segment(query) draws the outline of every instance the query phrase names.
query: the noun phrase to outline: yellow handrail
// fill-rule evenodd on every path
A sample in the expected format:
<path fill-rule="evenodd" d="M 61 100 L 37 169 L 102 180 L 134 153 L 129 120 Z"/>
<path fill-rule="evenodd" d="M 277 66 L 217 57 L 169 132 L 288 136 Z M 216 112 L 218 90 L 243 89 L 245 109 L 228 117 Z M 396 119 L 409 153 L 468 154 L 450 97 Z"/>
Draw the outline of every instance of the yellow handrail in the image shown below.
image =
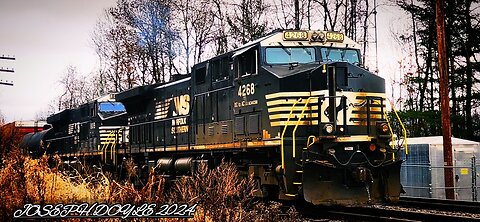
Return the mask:
<path fill-rule="evenodd" d="M 112 154 L 113 152 L 113 164 L 116 165 L 116 148 L 117 148 L 116 146 L 119 141 L 118 139 L 118 135 L 120 131 L 121 130 L 116 130 L 115 137 L 115 144 L 114 142 L 113 146 L 112 150 L 113 148 Z"/>
<path fill-rule="evenodd" d="M 110 144 L 110 159 L 113 160 L 113 150 L 115 145 L 116 139 L 116 132 L 112 137 L 112 139 L 115 139 L 112 144 L 112 141 Z M 115 130 L 112 130 L 112 132 L 115 132 Z"/>
<path fill-rule="evenodd" d="M 104 160 L 106 163 L 107 159 L 107 151 L 109 143 L 111 136 L 111 132 L 110 132 L 107 137 L 105 141 L 105 144 L 104 144 L 102 149 L 103 151 Z"/>
<path fill-rule="evenodd" d="M 404 135 L 405 152 L 406 155 L 408 155 L 408 150 L 407 135 L 405 127 L 398 114 L 395 108 L 393 103 L 387 98 L 388 99 L 395 114 L 397 118 L 398 119 L 403 131 Z M 394 141 L 391 142 L 394 143 Z"/>
<path fill-rule="evenodd" d="M 393 150 L 395 148 L 394 139 L 394 135 L 393 130 L 390 123 L 389 118 L 387 114 L 385 109 L 384 109 L 383 113 L 387 122 L 388 127 L 389 127 L 390 134 L 391 136 L 392 146 Z M 392 159 L 395 159 L 395 153 L 392 153 Z"/>
<path fill-rule="evenodd" d="M 296 131 L 300 122 L 303 117 L 305 111 L 310 101 L 313 97 L 309 97 L 306 102 L 303 108 L 299 118 L 298 119 L 294 129 L 293 132 L 292 138 L 293 142 L 293 151 L 292 155 L 294 159 L 296 156 L 296 146 L 295 137 Z"/>
<path fill-rule="evenodd" d="M 111 140 L 112 140 L 115 135 L 116 135 L 115 130 L 112 130 L 108 135 L 101 149 L 102 153 L 103 158 L 104 156 L 104 161 L 108 160 L 107 159 L 107 152 L 106 152 L 108 148 L 109 145 L 112 144 Z M 110 150 L 112 153 L 111 149 Z M 112 157 L 111 158 L 112 160 Z"/>
<path fill-rule="evenodd" d="M 281 151 L 282 167 L 283 171 L 285 169 L 285 165 L 284 150 L 284 141 L 283 143 L 285 133 L 289 123 L 291 117 L 293 112 L 294 108 L 298 102 L 299 102 L 303 99 L 299 98 L 301 99 L 297 99 L 292 106 L 288 117 L 282 133 L 281 136 Z"/>

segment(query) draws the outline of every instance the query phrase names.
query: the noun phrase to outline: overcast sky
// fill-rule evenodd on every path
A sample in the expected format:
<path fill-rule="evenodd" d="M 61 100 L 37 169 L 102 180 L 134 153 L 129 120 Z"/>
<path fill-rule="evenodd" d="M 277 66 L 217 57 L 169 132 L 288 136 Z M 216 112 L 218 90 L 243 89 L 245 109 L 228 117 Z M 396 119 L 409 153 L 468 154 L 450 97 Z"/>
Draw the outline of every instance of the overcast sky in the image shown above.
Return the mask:
<path fill-rule="evenodd" d="M 14 80 L 14 87 L 0 85 L 0 110 L 8 121 L 33 119 L 38 111 L 47 109 L 47 105 L 60 93 L 58 80 L 68 65 L 77 66 L 81 73 L 88 73 L 94 70 L 96 63 L 96 56 L 90 40 L 91 34 L 98 19 L 102 14 L 104 9 L 115 4 L 115 0 L 23 0 L 0 0 L 0 54 L 15 55 L 16 61 L 0 61 L 0 67 L 15 68 L 15 74 L 0 72 L 0 80 Z"/>
<path fill-rule="evenodd" d="M 87 74 L 93 71 L 98 64 L 94 49 L 91 42 L 91 35 L 95 25 L 105 8 L 116 5 L 114 0 L 0 0 L 0 55 L 14 55 L 15 61 L 0 61 L 0 67 L 15 68 L 15 74 L 0 72 L 0 80 L 14 80 L 14 87 L 0 85 L 0 112 L 5 116 L 7 121 L 22 120 L 32 120 L 37 112 L 47 109 L 49 104 L 60 94 L 60 86 L 58 81 L 69 65 L 76 66 L 81 73 Z M 401 28 L 399 21 L 404 17 L 398 10 L 388 7 L 381 7 L 378 11 L 379 53 L 380 75 L 388 81 L 392 78 L 398 65 L 399 51 L 392 39 L 390 30 Z M 391 92 L 391 85 L 387 83 L 387 93 Z"/>

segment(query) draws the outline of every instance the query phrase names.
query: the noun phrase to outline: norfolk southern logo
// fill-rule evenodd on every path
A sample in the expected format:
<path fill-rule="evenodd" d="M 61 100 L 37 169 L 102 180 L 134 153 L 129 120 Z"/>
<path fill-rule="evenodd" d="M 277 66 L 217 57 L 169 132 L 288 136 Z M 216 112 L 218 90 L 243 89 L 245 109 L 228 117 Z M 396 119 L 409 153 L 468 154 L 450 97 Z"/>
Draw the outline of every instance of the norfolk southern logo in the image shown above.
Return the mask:
<path fill-rule="evenodd" d="M 158 120 L 165 119 L 170 117 L 174 119 L 171 120 L 172 127 L 171 128 L 171 134 L 179 134 L 188 132 L 187 117 L 184 117 L 189 114 L 190 110 L 190 96 L 187 94 L 183 95 L 177 96 L 160 101 L 156 103 L 156 108 L 155 119 Z"/>
<path fill-rule="evenodd" d="M 188 115 L 190 110 L 190 103 L 189 105 L 190 100 L 190 96 L 187 94 L 184 95 L 173 97 L 175 108 L 172 115 L 174 116 L 183 115 Z"/>

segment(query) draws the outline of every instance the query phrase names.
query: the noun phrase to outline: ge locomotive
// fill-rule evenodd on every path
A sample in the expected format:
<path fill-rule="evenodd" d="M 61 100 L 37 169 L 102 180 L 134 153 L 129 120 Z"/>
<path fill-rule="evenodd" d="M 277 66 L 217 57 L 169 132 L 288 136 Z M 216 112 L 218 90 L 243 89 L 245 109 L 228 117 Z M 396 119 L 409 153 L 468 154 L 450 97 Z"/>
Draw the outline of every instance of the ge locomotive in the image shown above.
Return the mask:
<path fill-rule="evenodd" d="M 23 138 L 22 145 L 31 156 L 38 157 L 44 154 L 49 155 L 57 154 L 61 156 L 65 159 L 78 159 L 80 156 L 85 158 L 92 157 L 98 157 L 102 162 L 111 164 L 115 159 L 116 155 L 115 152 L 121 145 L 125 145 L 126 133 L 128 133 L 127 121 L 125 108 L 122 103 L 115 102 L 114 94 L 110 94 L 96 99 L 77 108 L 71 109 L 66 109 L 47 118 L 47 124 L 41 132 L 28 134 Z M 94 160 L 98 158 L 91 158 Z"/>
<path fill-rule="evenodd" d="M 48 118 L 53 127 L 34 149 L 44 149 L 48 153 L 60 153 L 66 158 L 73 156 L 100 160 L 109 165 L 121 166 L 124 159 L 133 158 L 136 163 L 147 166 L 156 166 L 157 173 L 171 179 L 192 174 L 202 162 L 212 167 L 223 161 L 234 162 L 243 175 L 253 175 L 256 182 L 258 196 L 285 199 L 303 199 L 316 205 L 360 205 L 398 200 L 401 189 L 399 177 L 402 160 L 398 159 L 397 150 L 390 146 L 392 130 L 386 115 L 385 80 L 358 65 L 361 60 L 360 45 L 338 32 L 292 30 L 275 32 L 241 47 L 193 66 L 190 75 L 177 75 L 173 82 L 138 87 L 116 94 L 107 105 L 99 100 L 75 111 L 65 111 Z M 82 118 L 75 118 L 67 113 L 81 112 Z M 101 111 L 103 107 L 110 107 L 106 114 Z"/>

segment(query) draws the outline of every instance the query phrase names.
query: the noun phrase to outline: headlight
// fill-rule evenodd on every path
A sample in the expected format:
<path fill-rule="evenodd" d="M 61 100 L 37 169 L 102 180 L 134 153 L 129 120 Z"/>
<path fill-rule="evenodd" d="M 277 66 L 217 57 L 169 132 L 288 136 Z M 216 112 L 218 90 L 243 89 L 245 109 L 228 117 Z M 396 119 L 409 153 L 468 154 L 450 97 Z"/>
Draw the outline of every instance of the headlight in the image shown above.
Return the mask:
<path fill-rule="evenodd" d="M 334 129 L 334 126 L 331 124 L 325 124 L 323 128 L 324 131 L 328 134 L 329 134 L 333 133 Z"/>

